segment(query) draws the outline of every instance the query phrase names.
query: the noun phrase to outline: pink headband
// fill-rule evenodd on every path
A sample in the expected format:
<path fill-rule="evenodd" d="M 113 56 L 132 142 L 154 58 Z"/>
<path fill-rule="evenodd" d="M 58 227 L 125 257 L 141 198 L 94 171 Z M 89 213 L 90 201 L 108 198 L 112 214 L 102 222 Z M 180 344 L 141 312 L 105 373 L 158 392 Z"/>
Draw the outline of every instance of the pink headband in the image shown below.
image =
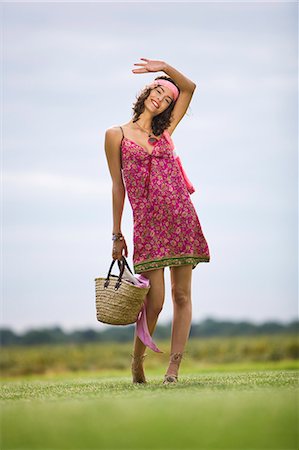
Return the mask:
<path fill-rule="evenodd" d="M 179 95 L 179 92 L 176 86 L 171 82 L 167 80 L 163 79 L 162 79 L 153 80 L 155 81 L 150 84 L 150 87 L 153 87 L 157 85 L 162 85 L 167 87 L 172 91 L 174 99 L 174 101 L 176 101 Z"/>

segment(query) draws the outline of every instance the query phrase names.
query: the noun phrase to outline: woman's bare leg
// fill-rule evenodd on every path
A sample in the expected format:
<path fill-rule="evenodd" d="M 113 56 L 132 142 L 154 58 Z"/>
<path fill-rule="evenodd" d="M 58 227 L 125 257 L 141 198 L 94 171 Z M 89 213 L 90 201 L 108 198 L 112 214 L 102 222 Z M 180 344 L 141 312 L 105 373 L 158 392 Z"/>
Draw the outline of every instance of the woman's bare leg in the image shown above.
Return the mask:
<path fill-rule="evenodd" d="M 150 289 L 147 295 L 146 312 L 148 328 L 151 337 L 156 327 L 156 325 L 160 312 L 162 311 L 165 297 L 164 269 L 164 268 L 156 269 L 144 272 L 141 274 L 150 280 Z M 138 337 L 135 328 L 134 344 L 134 348 L 133 352 L 134 356 L 139 356 L 143 355 L 146 347 L 143 343 Z"/>
<path fill-rule="evenodd" d="M 180 266 L 170 268 L 171 276 L 171 286 L 173 305 L 173 316 L 171 342 L 171 354 L 183 354 L 187 340 L 188 340 L 191 327 L 192 313 L 191 291 L 192 271 L 192 264 Z M 177 375 L 181 357 L 178 357 L 177 361 L 170 362 L 166 374 L 173 374 Z"/>

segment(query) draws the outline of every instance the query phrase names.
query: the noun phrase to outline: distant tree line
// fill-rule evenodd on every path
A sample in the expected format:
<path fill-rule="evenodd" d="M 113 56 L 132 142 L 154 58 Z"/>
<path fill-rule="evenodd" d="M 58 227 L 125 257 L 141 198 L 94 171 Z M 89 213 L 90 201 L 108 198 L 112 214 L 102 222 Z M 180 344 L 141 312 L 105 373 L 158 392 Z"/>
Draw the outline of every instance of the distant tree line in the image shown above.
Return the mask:
<path fill-rule="evenodd" d="M 8 328 L 1 328 L 0 333 L 1 345 L 6 346 L 19 345 L 24 346 L 48 344 L 77 343 L 106 342 L 129 342 L 134 338 L 135 324 L 124 326 L 111 326 L 104 330 L 97 331 L 93 329 L 80 330 L 76 330 L 66 333 L 61 327 L 57 327 L 34 329 L 29 330 L 21 334 L 17 334 L 12 330 Z M 299 320 L 294 320 L 287 324 L 283 324 L 278 322 L 270 321 L 258 325 L 245 321 L 238 322 L 226 321 L 219 321 L 209 318 L 197 323 L 192 323 L 190 333 L 190 339 L 200 337 L 232 336 L 257 335 L 265 335 L 283 333 L 298 333 L 299 329 Z M 171 334 L 171 322 L 164 325 L 157 325 L 153 337 L 161 340 L 170 338 Z"/>

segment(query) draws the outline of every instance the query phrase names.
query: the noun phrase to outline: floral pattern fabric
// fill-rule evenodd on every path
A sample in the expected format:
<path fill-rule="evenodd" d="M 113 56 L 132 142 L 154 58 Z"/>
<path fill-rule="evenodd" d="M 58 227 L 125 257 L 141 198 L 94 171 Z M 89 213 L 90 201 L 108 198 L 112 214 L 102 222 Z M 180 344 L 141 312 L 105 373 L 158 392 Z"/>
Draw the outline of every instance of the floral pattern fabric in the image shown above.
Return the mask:
<path fill-rule="evenodd" d="M 135 273 L 139 273 L 168 266 L 175 266 L 191 264 L 193 270 L 199 262 L 210 262 L 209 247 L 202 231 L 200 223 L 179 164 L 175 157 L 174 147 L 169 134 L 166 130 L 161 137 L 152 147 L 151 153 L 135 142 L 123 136 L 121 147 L 122 174 L 129 201 L 132 207 L 134 228 L 133 233 L 134 250 L 133 255 L 133 265 Z"/>

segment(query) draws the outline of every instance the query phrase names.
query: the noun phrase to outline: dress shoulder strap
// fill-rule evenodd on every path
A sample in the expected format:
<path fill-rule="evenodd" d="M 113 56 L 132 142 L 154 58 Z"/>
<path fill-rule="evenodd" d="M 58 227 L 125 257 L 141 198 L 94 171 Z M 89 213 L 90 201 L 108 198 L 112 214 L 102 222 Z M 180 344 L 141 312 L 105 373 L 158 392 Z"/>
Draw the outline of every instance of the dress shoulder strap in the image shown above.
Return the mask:
<path fill-rule="evenodd" d="M 120 125 L 120 128 L 122 132 L 122 140 L 124 137 L 124 133 L 122 127 Z"/>

